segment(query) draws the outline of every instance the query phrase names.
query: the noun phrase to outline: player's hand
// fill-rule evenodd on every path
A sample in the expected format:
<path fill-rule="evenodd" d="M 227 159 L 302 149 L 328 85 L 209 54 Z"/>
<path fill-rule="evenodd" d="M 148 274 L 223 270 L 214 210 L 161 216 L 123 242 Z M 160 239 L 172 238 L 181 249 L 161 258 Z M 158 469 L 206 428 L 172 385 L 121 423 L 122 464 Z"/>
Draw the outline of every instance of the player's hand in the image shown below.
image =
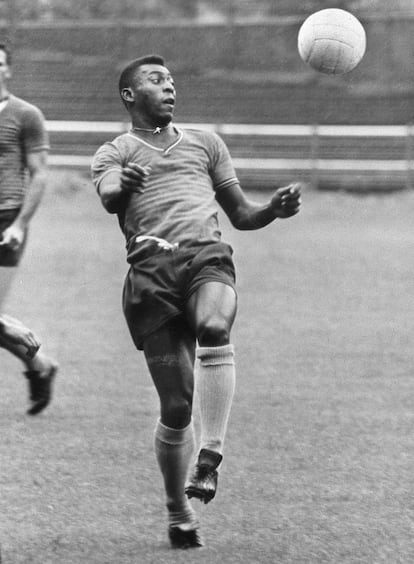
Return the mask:
<path fill-rule="evenodd" d="M 122 169 L 120 181 L 120 186 L 123 191 L 130 192 L 140 192 L 145 185 L 146 180 L 151 171 L 150 167 L 143 167 L 135 163 L 130 162 Z"/>
<path fill-rule="evenodd" d="M 19 225 L 14 223 L 8 227 L 3 233 L 2 238 L 0 241 L 0 246 L 6 246 L 13 250 L 17 250 L 22 244 L 24 240 L 24 229 Z"/>
<path fill-rule="evenodd" d="M 271 203 L 272 208 L 277 217 L 282 218 L 288 218 L 298 213 L 301 205 L 301 188 L 300 184 L 296 183 L 278 189 L 272 198 Z"/>
<path fill-rule="evenodd" d="M 26 327 L 19 321 L 9 316 L 5 315 L 1 316 L 2 326 L 0 333 L 1 337 L 13 345 L 21 345 L 27 349 L 26 356 L 29 358 L 34 358 L 40 347 L 40 343 L 37 337 L 33 334 L 31 330 Z"/>

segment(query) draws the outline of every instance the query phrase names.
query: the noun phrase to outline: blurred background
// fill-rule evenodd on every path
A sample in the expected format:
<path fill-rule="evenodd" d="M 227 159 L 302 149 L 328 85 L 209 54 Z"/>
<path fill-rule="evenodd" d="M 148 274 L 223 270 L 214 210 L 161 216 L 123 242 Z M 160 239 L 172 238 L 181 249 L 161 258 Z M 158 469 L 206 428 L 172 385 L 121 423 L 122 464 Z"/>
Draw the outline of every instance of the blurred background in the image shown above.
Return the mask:
<path fill-rule="evenodd" d="M 301 130 L 292 135 L 288 130 L 269 132 L 264 137 L 259 130 L 253 135 L 231 130 L 222 133 L 235 158 L 312 159 L 364 159 L 372 164 L 357 165 L 356 175 L 347 177 L 352 186 L 361 178 L 360 185 L 376 184 L 379 178 L 385 187 L 411 186 L 412 134 L 414 79 L 414 6 L 412 0 L 197 0 L 70 0 L 3 0 L 0 4 L 0 35 L 11 44 L 14 54 L 12 92 L 40 106 L 48 120 L 121 122 L 129 119 L 119 99 L 117 85 L 119 73 L 127 61 L 144 54 L 158 53 L 164 56 L 177 84 L 178 98 L 175 118 L 180 123 L 285 125 L 370 125 L 378 128 L 361 132 L 324 136 L 320 132 Z M 314 11 L 328 7 L 347 9 L 359 18 L 366 30 L 368 47 L 364 59 L 354 71 L 342 76 L 328 76 L 315 72 L 300 59 L 297 49 L 297 33 L 305 18 Z M 66 126 L 51 126 L 53 152 L 58 155 L 91 155 L 108 136 L 108 132 L 68 132 Z M 308 179 L 315 168 L 327 169 L 321 164 L 299 166 L 274 162 L 270 167 L 239 161 L 240 175 L 249 184 L 265 181 L 276 165 L 282 180 L 293 172 Z M 328 185 L 343 174 L 341 166 L 338 174 L 330 171 Z M 394 130 L 377 129 L 383 126 L 401 126 Z M 379 166 L 371 163 L 378 160 L 392 163 Z"/>

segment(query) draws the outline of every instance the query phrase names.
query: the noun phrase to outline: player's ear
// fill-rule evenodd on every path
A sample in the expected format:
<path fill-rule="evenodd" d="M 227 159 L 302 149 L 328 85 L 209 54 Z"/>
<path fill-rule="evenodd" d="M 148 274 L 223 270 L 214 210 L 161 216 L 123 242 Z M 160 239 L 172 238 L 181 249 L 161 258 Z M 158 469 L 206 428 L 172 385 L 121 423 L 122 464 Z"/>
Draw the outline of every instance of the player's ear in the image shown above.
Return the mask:
<path fill-rule="evenodd" d="M 122 99 L 127 102 L 133 102 L 134 100 L 134 96 L 132 90 L 129 88 L 124 88 L 123 90 L 122 88 L 121 95 Z"/>

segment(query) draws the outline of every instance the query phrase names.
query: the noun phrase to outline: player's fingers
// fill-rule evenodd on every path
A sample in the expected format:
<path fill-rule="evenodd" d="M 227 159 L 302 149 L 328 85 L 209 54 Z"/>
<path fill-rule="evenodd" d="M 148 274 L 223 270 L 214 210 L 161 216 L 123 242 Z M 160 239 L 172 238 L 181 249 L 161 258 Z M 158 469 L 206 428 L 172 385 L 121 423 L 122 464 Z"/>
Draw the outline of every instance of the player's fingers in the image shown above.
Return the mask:
<path fill-rule="evenodd" d="M 280 188 L 279 188 L 276 193 L 281 198 L 285 197 L 286 196 L 290 193 L 290 187 L 288 186 Z"/>
<path fill-rule="evenodd" d="M 289 194 L 300 193 L 301 187 L 300 183 L 293 183 L 286 186 L 279 188 L 277 191 L 281 196 Z"/>
<path fill-rule="evenodd" d="M 133 181 L 141 180 L 145 178 L 149 174 L 143 171 L 139 171 L 125 167 L 122 172 L 121 174 L 121 178 L 126 181 L 132 180 Z"/>
<path fill-rule="evenodd" d="M 125 168 L 132 172 L 136 172 L 136 173 L 141 175 L 146 176 L 150 173 L 151 169 L 151 167 L 150 166 L 144 167 L 133 162 L 129 162 Z"/>
<path fill-rule="evenodd" d="M 284 208 L 292 208 L 299 207 L 301 204 L 301 199 L 299 198 L 292 198 L 286 197 L 281 199 L 281 206 Z"/>

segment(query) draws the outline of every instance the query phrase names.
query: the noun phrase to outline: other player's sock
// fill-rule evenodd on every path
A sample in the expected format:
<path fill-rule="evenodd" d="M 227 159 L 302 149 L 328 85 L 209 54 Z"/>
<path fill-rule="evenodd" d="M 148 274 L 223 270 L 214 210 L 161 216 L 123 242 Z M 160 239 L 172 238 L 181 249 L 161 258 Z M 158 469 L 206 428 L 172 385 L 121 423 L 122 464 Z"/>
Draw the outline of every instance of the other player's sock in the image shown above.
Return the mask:
<path fill-rule="evenodd" d="M 201 432 L 200 449 L 207 449 L 215 452 L 222 453 L 224 440 L 233 399 L 235 387 L 235 373 L 234 350 L 233 344 L 215 347 L 198 347 L 197 356 L 200 361 L 196 375 L 196 390 L 199 403 Z"/>
<path fill-rule="evenodd" d="M 170 525 L 178 525 L 189 524 L 195 529 L 198 525 L 196 514 L 192 508 L 184 491 L 184 487 L 190 463 L 192 460 L 195 444 L 193 423 L 182 429 L 176 429 L 165 426 L 159 419 L 155 431 L 155 451 L 157 460 L 163 477 L 167 501 L 167 506 Z"/>

